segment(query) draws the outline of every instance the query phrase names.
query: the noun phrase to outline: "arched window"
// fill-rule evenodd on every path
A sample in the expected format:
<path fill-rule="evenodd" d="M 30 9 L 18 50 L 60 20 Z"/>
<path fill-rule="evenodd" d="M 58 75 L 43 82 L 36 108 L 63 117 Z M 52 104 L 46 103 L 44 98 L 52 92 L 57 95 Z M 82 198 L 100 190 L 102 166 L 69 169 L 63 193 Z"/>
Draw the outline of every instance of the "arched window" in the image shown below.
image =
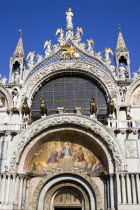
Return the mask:
<path fill-rule="evenodd" d="M 41 117 L 40 108 L 40 98 L 43 97 L 48 110 L 49 110 L 48 115 L 57 113 L 57 108 L 60 107 L 64 107 L 67 113 L 74 113 L 75 107 L 81 107 L 83 110 L 83 114 L 88 115 L 90 115 L 90 103 L 93 95 L 94 97 L 95 95 L 95 101 L 99 109 L 98 116 L 99 119 L 101 115 L 103 118 L 107 113 L 107 106 L 105 93 L 103 90 L 96 81 L 90 79 L 82 76 L 63 76 L 52 79 L 42 86 L 39 90 L 34 96 L 33 100 L 32 101 L 32 116 L 34 120 L 37 119 Z"/>

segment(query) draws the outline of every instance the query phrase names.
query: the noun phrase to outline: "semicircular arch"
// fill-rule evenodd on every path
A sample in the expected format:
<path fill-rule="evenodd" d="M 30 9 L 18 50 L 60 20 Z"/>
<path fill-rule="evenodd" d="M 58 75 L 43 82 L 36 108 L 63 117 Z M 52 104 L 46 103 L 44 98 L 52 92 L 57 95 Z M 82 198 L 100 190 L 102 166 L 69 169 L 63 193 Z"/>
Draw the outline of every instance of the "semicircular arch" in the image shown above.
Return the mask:
<path fill-rule="evenodd" d="M 5 96 L 7 100 L 9 110 L 10 109 L 12 108 L 12 98 L 9 92 L 4 86 L 5 85 L 0 84 L 0 90 Z"/>
<path fill-rule="evenodd" d="M 119 101 L 118 96 L 119 95 L 117 87 L 115 84 L 114 80 L 111 76 L 111 75 L 101 69 L 95 65 L 82 62 L 74 61 L 71 61 L 67 62 L 60 62 L 46 66 L 41 68 L 36 72 L 25 82 L 22 96 L 21 100 L 21 104 L 23 103 L 25 96 L 28 98 L 29 105 L 31 105 L 32 98 L 35 93 L 41 87 L 43 82 L 52 78 L 59 74 L 69 73 L 74 73 L 87 76 L 97 81 L 102 87 L 106 93 L 107 96 L 111 96 L 115 103 L 117 105 Z"/>
<path fill-rule="evenodd" d="M 126 101 L 129 105 L 130 104 L 131 98 L 131 96 L 135 89 L 139 86 L 140 86 L 140 76 L 136 77 L 130 86 L 129 86 L 126 97 Z"/>
<path fill-rule="evenodd" d="M 23 153 L 28 144 L 38 135 L 42 132 L 47 129 L 48 130 L 52 128 L 55 128 L 59 126 L 69 126 L 73 126 L 78 127 L 84 130 L 88 133 L 89 132 L 91 132 L 94 137 L 94 135 L 96 136 L 97 135 L 100 140 L 105 144 L 106 144 L 110 151 L 113 159 L 114 160 L 115 170 L 118 171 L 124 170 L 125 165 L 125 161 L 124 156 L 118 141 L 117 140 L 114 136 L 105 129 L 101 123 L 97 122 L 97 121 L 85 116 L 78 116 L 74 114 L 66 114 L 68 115 L 62 114 L 64 115 L 52 115 L 43 119 L 39 120 L 34 123 L 27 129 L 20 134 L 15 140 L 15 142 L 13 142 L 13 146 L 8 154 L 7 163 L 6 167 L 9 171 L 16 172 L 18 168 L 17 166 L 19 163 L 21 159 Z"/>
<path fill-rule="evenodd" d="M 45 194 L 46 193 L 42 191 L 43 188 L 47 188 L 45 191 L 49 188 L 47 185 L 48 182 L 50 187 L 51 183 L 52 177 L 53 179 L 52 183 L 56 185 L 57 185 L 58 182 L 66 180 L 72 180 L 82 185 L 87 191 L 89 195 L 91 203 L 91 209 L 94 209 L 95 202 L 93 196 L 95 194 L 97 209 L 98 210 L 102 208 L 103 208 L 103 204 L 101 196 L 101 194 L 97 185 L 87 174 L 87 173 L 76 170 L 64 170 L 61 169 L 51 172 L 42 179 L 37 186 L 33 194 L 33 209 L 37 209 L 37 204 L 38 202 L 38 207 L 41 207 L 40 197 L 44 198 Z M 58 175 L 59 173 L 59 177 Z"/>

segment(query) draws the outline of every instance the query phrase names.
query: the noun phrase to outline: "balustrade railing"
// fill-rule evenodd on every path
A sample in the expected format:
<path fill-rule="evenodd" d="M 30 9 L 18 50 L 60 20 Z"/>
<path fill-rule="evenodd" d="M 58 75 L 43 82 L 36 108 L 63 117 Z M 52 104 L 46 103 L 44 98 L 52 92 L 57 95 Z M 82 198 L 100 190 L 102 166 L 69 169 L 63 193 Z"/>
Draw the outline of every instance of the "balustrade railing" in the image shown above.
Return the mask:
<path fill-rule="evenodd" d="M 108 119 L 108 127 L 110 128 L 123 129 L 136 128 L 140 128 L 140 121 L 136 120 L 112 120 Z"/>
<path fill-rule="evenodd" d="M 0 131 L 19 131 L 23 130 L 27 128 L 27 125 L 25 124 L 10 124 L 6 123 L 4 124 L 0 124 Z"/>

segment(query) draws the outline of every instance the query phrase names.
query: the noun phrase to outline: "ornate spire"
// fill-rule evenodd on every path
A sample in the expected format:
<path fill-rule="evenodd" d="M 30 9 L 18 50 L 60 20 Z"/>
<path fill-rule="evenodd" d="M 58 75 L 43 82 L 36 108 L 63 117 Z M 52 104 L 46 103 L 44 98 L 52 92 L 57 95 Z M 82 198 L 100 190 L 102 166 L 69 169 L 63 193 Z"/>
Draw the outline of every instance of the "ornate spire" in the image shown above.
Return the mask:
<path fill-rule="evenodd" d="M 126 47 L 126 44 L 125 44 L 121 30 L 121 28 L 119 28 L 119 31 L 117 44 L 116 51 L 128 51 Z"/>
<path fill-rule="evenodd" d="M 66 13 L 66 23 L 67 21 L 66 28 L 66 32 L 67 30 L 66 35 L 67 38 L 73 37 L 73 26 L 72 19 L 74 15 L 72 12 L 72 8 L 70 7 L 69 7 L 67 12 Z"/>
<path fill-rule="evenodd" d="M 24 53 L 23 44 L 22 37 L 22 33 L 20 33 L 20 36 L 17 46 L 13 55 L 15 57 L 24 57 Z"/>

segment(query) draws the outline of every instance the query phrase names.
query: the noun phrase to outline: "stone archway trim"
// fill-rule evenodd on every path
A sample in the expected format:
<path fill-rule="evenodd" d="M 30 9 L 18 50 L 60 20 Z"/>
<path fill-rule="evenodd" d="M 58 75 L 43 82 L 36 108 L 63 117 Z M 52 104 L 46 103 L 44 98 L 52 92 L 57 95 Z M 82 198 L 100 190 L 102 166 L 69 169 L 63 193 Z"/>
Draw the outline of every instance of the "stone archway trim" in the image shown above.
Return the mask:
<path fill-rule="evenodd" d="M 96 120 L 93 119 L 89 117 L 71 114 L 63 114 L 61 115 L 52 115 L 45 118 L 39 120 L 34 123 L 25 131 L 18 137 L 10 150 L 9 155 L 7 159 L 7 164 L 8 170 L 12 172 L 16 172 L 17 170 L 17 166 L 20 161 L 20 159 L 27 144 L 29 144 L 34 137 L 44 130 L 52 128 L 56 126 L 72 126 L 70 125 L 81 127 L 82 129 L 86 129 L 99 136 L 108 146 L 112 153 L 115 164 L 116 171 L 120 171 L 124 169 L 125 162 L 124 159 L 123 153 L 120 148 L 119 144 L 116 138 L 111 134 L 107 130 L 103 125 Z"/>
<path fill-rule="evenodd" d="M 86 172 L 83 172 L 79 170 L 75 169 L 57 169 L 59 170 L 55 170 L 49 173 L 40 181 L 35 190 L 33 196 L 33 201 L 32 210 L 36 210 L 37 208 L 37 204 L 39 200 L 39 196 L 46 196 L 42 194 L 41 193 L 41 192 L 46 183 L 47 182 L 51 183 L 48 181 L 53 178 L 53 184 L 55 179 L 56 179 L 56 184 L 58 181 L 67 180 L 65 179 L 71 180 L 72 180 L 71 174 L 72 175 L 77 176 L 77 180 L 75 177 L 75 181 L 81 183 L 88 192 L 90 196 L 91 202 L 91 209 L 94 209 L 93 194 L 91 191 L 90 187 L 89 189 L 86 183 L 88 183 L 91 187 L 95 194 L 96 200 L 97 210 L 99 210 L 103 208 L 103 205 L 102 200 L 98 186 L 95 183 L 88 175 Z M 69 175 L 68 179 L 67 177 L 63 177 L 64 179 L 61 178 L 61 176 L 57 179 L 56 178 L 57 175 L 65 175 L 67 174 Z M 38 206 L 40 210 L 42 210 L 44 209 L 41 209 L 41 205 L 39 202 L 39 206 Z M 82 177 L 83 181 L 79 179 L 81 179 Z"/>
<path fill-rule="evenodd" d="M 8 104 L 8 108 L 11 109 L 12 107 L 12 99 L 10 94 L 8 90 L 1 84 L 0 85 L 0 90 L 5 96 L 7 100 Z"/>
<path fill-rule="evenodd" d="M 61 73 L 66 73 L 66 72 L 70 73 L 71 72 L 79 74 L 83 73 L 84 74 L 91 77 L 91 78 L 95 78 L 96 80 L 100 82 L 107 94 L 111 96 L 115 103 L 117 105 L 119 101 L 118 98 L 119 92 L 118 94 L 118 89 L 111 75 L 101 69 L 97 66 L 93 64 L 89 64 L 84 62 L 74 61 L 68 61 L 62 62 L 63 61 L 54 64 L 51 64 L 41 68 L 36 72 L 24 83 L 24 87 L 21 100 L 21 104 L 23 103 L 25 96 L 28 98 L 29 105 L 31 105 L 31 101 L 33 96 L 37 90 L 41 87 L 43 81 L 47 80 L 48 78 L 52 77 Z"/>
<path fill-rule="evenodd" d="M 84 205 L 86 210 L 89 210 L 89 200 L 85 192 L 81 187 L 76 185 L 77 184 L 71 183 L 70 182 L 70 181 L 66 183 L 63 183 L 56 185 L 51 189 L 50 188 L 47 194 L 46 192 L 46 203 L 43 205 L 45 205 L 45 209 L 48 210 L 52 210 L 50 209 L 52 202 L 51 204 L 52 198 L 54 202 L 54 199 L 58 191 L 64 187 L 73 187 L 79 191 L 83 197 L 84 199 Z"/>

